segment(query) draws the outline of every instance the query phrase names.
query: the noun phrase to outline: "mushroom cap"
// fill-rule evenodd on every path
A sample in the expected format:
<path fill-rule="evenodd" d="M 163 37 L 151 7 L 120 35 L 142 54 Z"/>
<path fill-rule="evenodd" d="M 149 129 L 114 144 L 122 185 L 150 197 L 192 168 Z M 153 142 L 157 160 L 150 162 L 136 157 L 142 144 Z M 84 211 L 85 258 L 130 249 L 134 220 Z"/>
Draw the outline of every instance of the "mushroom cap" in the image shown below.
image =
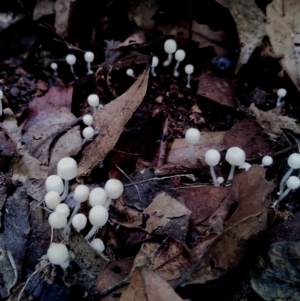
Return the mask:
<path fill-rule="evenodd" d="M 90 51 L 86 51 L 88 52 L 85 52 L 84 57 L 85 61 L 91 63 L 94 59 L 94 53 Z"/>
<path fill-rule="evenodd" d="M 205 162 L 210 166 L 216 166 L 219 162 L 221 157 L 220 152 L 214 149 L 212 149 L 208 150 L 205 154 Z"/>
<path fill-rule="evenodd" d="M 57 192 L 53 191 L 49 191 L 45 196 L 44 200 L 45 200 L 46 205 L 49 209 L 53 210 L 59 205 L 61 200 L 60 201 L 60 196 Z"/>
<path fill-rule="evenodd" d="M 270 166 L 273 162 L 273 158 L 270 156 L 264 156 L 262 159 L 262 164 L 265 166 Z"/>
<path fill-rule="evenodd" d="M 175 59 L 179 62 L 183 61 L 186 55 L 186 52 L 184 50 L 180 49 L 178 49 L 175 53 Z"/>
<path fill-rule="evenodd" d="M 65 180 L 69 181 L 70 180 L 76 177 L 77 173 L 77 163 L 73 158 L 69 157 L 65 157 L 61 159 L 60 160 L 57 165 L 57 172 L 58 176 Z"/>
<path fill-rule="evenodd" d="M 52 264 L 59 265 L 63 263 L 68 259 L 69 255 L 68 250 L 66 246 L 60 243 L 51 243 L 51 244 L 47 251 L 47 256 L 49 260 Z"/>
<path fill-rule="evenodd" d="M 241 163 L 244 163 L 246 158 L 245 152 L 240 148 L 238 147 L 232 147 L 228 149 L 226 153 L 225 160 L 230 164 L 235 166 L 239 166 L 243 164 Z"/>
<path fill-rule="evenodd" d="M 0 101 L 3 97 L 3 92 L 4 91 L 0 90 Z"/>
<path fill-rule="evenodd" d="M 104 188 L 106 193 L 108 197 L 109 198 L 114 199 L 118 199 L 116 198 L 120 197 L 124 190 L 124 186 L 123 186 L 122 182 L 116 179 L 109 179 L 106 183 Z"/>
<path fill-rule="evenodd" d="M 76 62 L 76 56 L 72 54 L 68 54 L 66 57 L 66 62 L 70 65 L 74 65 Z"/>
<path fill-rule="evenodd" d="M 225 181 L 224 177 L 218 177 L 217 180 L 218 183 L 221 184 Z"/>
<path fill-rule="evenodd" d="M 130 68 L 126 70 L 126 74 L 129 76 L 134 76 L 134 73 L 133 69 Z"/>
<path fill-rule="evenodd" d="M 173 39 L 169 39 L 165 41 L 164 45 L 164 49 L 166 53 L 171 54 L 175 52 L 177 48 L 177 44 L 175 40 Z"/>
<path fill-rule="evenodd" d="M 153 56 L 152 58 L 152 62 L 151 66 L 154 67 L 156 67 L 158 65 L 159 61 L 158 57 L 157 56 Z"/>
<path fill-rule="evenodd" d="M 105 246 L 102 240 L 98 238 L 96 238 L 92 240 L 91 243 L 90 242 L 92 248 L 99 253 L 101 253 L 105 250 Z"/>
<path fill-rule="evenodd" d="M 51 175 L 46 179 L 45 183 L 46 189 L 47 192 L 54 191 L 58 193 L 60 196 L 64 190 L 64 185 L 62 179 L 57 175 Z"/>
<path fill-rule="evenodd" d="M 67 218 L 70 214 L 70 210 L 67 204 L 63 203 L 59 204 L 55 209 L 56 213 L 57 212 L 63 213 Z"/>
<path fill-rule="evenodd" d="M 86 201 L 87 200 L 88 200 L 89 195 L 90 191 L 88 186 L 81 184 L 77 186 L 74 191 L 74 198 L 77 202 L 81 203 Z"/>
<path fill-rule="evenodd" d="M 53 211 L 49 216 L 49 218 L 48 220 L 50 225 L 55 229 L 60 229 L 64 228 L 67 224 L 67 219 L 66 215 L 60 212 Z"/>
<path fill-rule="evenodd" d="M 290 155 L 288 159 L 288 164 L 290 167 L 291 168 L 296 169 L 300 168 L 300 154 L 298 153 L 294 153 Z"/>
<path fill-rule="evenodd" d="M 293 190 L 299 188 L 300 186 L 300 179 L 298 177 L 294 176 L 290 176 L 287 181 L 286 183 L 288 188 Z"/>
<path fill-rule="evenodd" d="M 88 126 L 92 125 L 93 121 L 93 119 L 92 115 L 88 114 L 87 114 L 83 116 L 83 123 L 87 125 Z"/>
<path fill-rule="evenodd" d="M 287 93 L 286 89 L 282 88 L 280 88 L 277 92 L 278 97 L 285 97 Z"/>
<path fill-rule="evenodd" d="M 53 62 L 53 64 L 52 62 L 50 66 L 53 70 L 57 70 L 58 66 L 57 63 Z"/>
<path fill-rule="evenodd" d="M 84 138 L 86 139 L 90 139 L 94 137 L 95 132 L 93 128 L 90 126 L 88 126 L 84 128 L 83 133 L 82 133 Z"/>
<path fill-rule="evenodd" d="M 186 131 L 185 138 L 188 143 L 193 145 L 198 143 L 200 139 L 200 137 L 201 135 L 199 130 L 194 128 L 191 128 Z"/>
<path fill-rule="evenodd" d="M 247 172 L 251 167 L 252 165 L 247 162 L 243 162 L 241 165 L 240 164 L 238 168 L 241 169 L 245 169 Z"/>
<path fill-rule="evenodd" d="M 89 197 L 89 202 L 92 207 L 99 206 L 97 205 L 101 205 L 103 206 L 106 202 L 107 198 L 107 194 L 105 190 L 102 188 L 98 187 L 91 190 Z"/>
<path fill-rule="evenodd" d="M 89 213 L 89 220 L 92 225 L 96 227 L 100 227 L 105 225 L 108 220 L 108 212 L 106 208 L 102 206 L 99 205 L 92 208 Z"/>
<path fill-rule="evenodd" d="M 96 94 L 92 94 L 88 96 L 87 100 L 90 106 L 95 107 L 99 105 L 99 96 Z"/>
<path fill-rule="evenodd" d="M 188 74 L 192 74 L 194 71 L 194 66 L 190 64 L 189 64 L 185 66 L 185 73 Z"/>
<path fill-rule="evenodd" d="M 77 214 L 73 217 L 72 222 L 71 222 L 74 228 L 79 231 L 85 228 L 85 227 L 87 223 L 87 218 L 84 214 L 80 213 Z"/>

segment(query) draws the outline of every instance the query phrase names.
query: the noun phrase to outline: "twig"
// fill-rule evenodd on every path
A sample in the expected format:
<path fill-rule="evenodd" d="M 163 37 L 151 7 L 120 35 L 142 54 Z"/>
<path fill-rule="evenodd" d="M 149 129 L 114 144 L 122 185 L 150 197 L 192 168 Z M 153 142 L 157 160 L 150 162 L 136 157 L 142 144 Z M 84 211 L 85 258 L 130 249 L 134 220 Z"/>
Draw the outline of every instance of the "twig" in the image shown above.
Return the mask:
<path fill-rule="evenodd" d="M 8 293 L 10 294 L 11 289 L 15 286 L 18 280 L 18 274 L 16 265 L 11 252 L 8 248 L 7 253 L 8 257 L 12 267 L 14 271 L 14 276 L 15 276 L 14 280 L 11 285 L 10 285 L 8 289 Z"/>
<path fill-rule="evenodd" d="M 164 163 L 166 155 L 167 149 L 167 140 L 168 132 L 169 120 L 170 119 L 166 118 L 163 129 L 163 131 L 161 139 L 159 152 L 159 156 L 157 164 L 157 167 L 161 167 Z"/>

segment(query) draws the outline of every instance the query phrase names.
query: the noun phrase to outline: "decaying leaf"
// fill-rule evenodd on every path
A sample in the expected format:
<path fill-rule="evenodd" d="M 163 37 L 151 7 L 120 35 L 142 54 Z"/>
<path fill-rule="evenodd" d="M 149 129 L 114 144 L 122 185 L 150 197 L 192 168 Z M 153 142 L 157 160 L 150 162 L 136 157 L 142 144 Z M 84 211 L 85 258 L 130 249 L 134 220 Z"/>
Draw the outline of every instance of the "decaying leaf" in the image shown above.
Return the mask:
<path fill-rule="evenodd" d="M 201 132 L 201 138 L 198 144 L 195 145 L 195 155 L 199 160 L 203 161 L 206 151 L 213 148 L 221 152 L 226 148 L 223 142 L 224 138 L 225 132 Z M 188 144 L 185 139 L 176 139 L 171 143 L 169 145 L 169 150 L 166 159 L 166 163 L 170 164 L 179 165 L 186 165 L 188 162 Z"/>
<path fill-rule="evenodd" d="M 236 23 L 240 41 L 241 50 L 239 60 L 235 70 L 239 70 L 242 64 L 246 64 L 250 56 L 255 48 L 260 45 L 263 38 L 266 34 L 264 23 L 265 17 L 262 12 L 259 8 L 254 1 L 242 0 L 217 0 L 218 4 L 219 3 L 228 9 L 232 15 Z"/>
<path fill-rule="evenodd" d="M 290 130 L 294 132 L 296 134 L 300 134 L 300 128 L 298 124 L 297 125 L 297 120 L 286 116 L 279 116 L 272 112 L 268 112 L 262 111 L 256 108 L 254 104 L 250 104 L 250 109 L 256 118 L 257 123 L 268 132 L 269 135 L 273 138 L 278 138 L 283 132 L 283 130 Z"/>
<path fill-rule="evenodd" d="M 212 100 L 222 105 L 230 107 L 236 107 L 236 103 L 235 96 L 234 92 L 230 85 L 229 81 L 227 79 L 203 72 L 199 77 L 199 81 L 197 95 L 203 96 Z"/>
<path fill-rule="evenodd" d="M 226 149 L 227 149 L 233 146 L 237 146 L 241 148 L 245 151 L 247 160 L 254 159 L 265 155 L 272 152 L 272 145 L 264 131 L 254 120 L 248 120 L 244 119 L 244 120 L 236 122 L 232 128 L 225 134 L 224 138 L 224 142 Z"/>
<path fill-rule="evenodd" d="M 298 301 L 300 298 L 300 290 L 299 286 L 300 278 L 300 242 L 293 242 L 281 241 L 271 245 L 265 254 L 256 258 L 254 264 L 251 265 L 251 284 L 253 289 L 265 300 L 283 300 Z"/>
<path fill-rule="evenodd" d="M 67 30 L 69 15 L 70 8 L 71 2 L 74 0 L 67 0 L 63 1 L 56 1 L 54 5 L 55 15 L 55 27 L 56 33 L 63 37 L 65 37 L 67 34 Z"/>
<path fill-rule="evenodd" d="M 284 57 L 281 62 L 284 68 L 298 89 L 300 89 L 300 49 L 299 45 L 300 41 L 300 4 L 298 0 L 274 0 L 267 5 L 266 11 L 267 15 L 266 30 L 269 36 L 272 45 L 277 55 L 284 54 Z"/>
<path fill-rule="evenodd" d="M 183 301 L 175 292 L 170 285 L 154 272 L 150 270 L 142 268 L 137 268 L 133 273 L 131 279 L 128 289 L 122 294 L 120 301 L 171 301 L 169 300 L 178 301 Z"/>
<path fill-rule="evenodd" d="M 199 266 L 198 270 L 190 277 L 190 283 L 204 283 L 210 280 L 216 279 L 237 265 L 241 260 L 243 256 L 246 243 L 251 237 L 267 227 L 267 209 L 269 205 L 269 200 L 266 196 L 276 187 L 273 181 L 267 182 L 265 179 L 265 170 L 261 167 L 253 164 L 249 171 L 245 171 L 238 174 L 234 178 L 231 192 L 221 206 L 228 209 L 226 211 L 218 209 L 212 216 L 220 214 L 224 224 L 224 228 L 223 233 L 217 236 L 207 237 L 212 239 L 208 245 L 206 240 L 201 241 L 200 245 L 196 246 L 196 252 L 192 251 L 192 257 L 194 261 L 198 262 Z M 199 247 L 201 250 L 203 244 L 208 247 L 205 253 L 199 251 Z M 237 207 L 232 214 L 230 212 L 235 205 Z"/>
<path fill-rule="evenodd" d="M 55 0 L 40 0 L 36 1 L 33 14 L 33 19 L 36 20 L 44 16 L 49 15 L 54 13 L 54 8 Z"/>
<path fill-rule="evenodd" d="M 122 132 L 124 126 L 143 99 L 147 90 L 149 71 L 149 66 L 144 72 L 143 72 L 132 86 L 126 92 L 116 99 L 105 106 L 104 109 L 97 111 L 94 115 L 94 124 L 101 130 L 99 135 L 95 138 L 93 142 L 86 147 L 82 153 L 82 157 L 78 164 L 78 176 L 81 176 L 87 173 L 104 159 L 109 151 L 113 148 Z"/>

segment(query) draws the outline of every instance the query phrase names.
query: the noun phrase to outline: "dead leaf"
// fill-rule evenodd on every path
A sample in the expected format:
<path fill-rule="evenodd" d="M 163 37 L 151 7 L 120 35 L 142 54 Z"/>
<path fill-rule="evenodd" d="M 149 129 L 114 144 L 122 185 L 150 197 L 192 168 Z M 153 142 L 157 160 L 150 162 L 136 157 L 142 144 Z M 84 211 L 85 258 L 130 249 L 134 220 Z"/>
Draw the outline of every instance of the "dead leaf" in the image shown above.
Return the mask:
<path fill-rule="evenodd" d="M 44 16 L 49 15 L 54 13 L 54 8 L 55 0 L 37 0 L 34 7 L 33 16 L 33 20 L 36 20 Z"/>
<path fill-rule="evenodd" d="M 143 31 L 138 31 L 130 36 L 124 41 L 118 44 L 116 47 L 117 48 L 125 47 L 131 45 L 138 45 L 146 43 L 146 39 L 145 32 Z"/>
<path fill-rule="evenodd" d="M 63 1 L 55 1 L 54 7 L 55 13 L 55 29 L 57 34 L 63 37 L 65 37 L 67 35 L 67 31 L 69 16 L 69 14 L 71 2 L 75 1 L 73 0 L 65 0 Z"/>
<path fill-rule="evenodd" d="M 171 300 L 176 301 L 183 301 L 174 291 L 170 285 L 154 272 L 150 270 L 142 268 L 137 268 L 133 273 L 131 279 L 128 289 L 122 294 L 120 301 L 169 301 Z"/>
<path fill-rule="evenodd" d="M 241 260 L 243 256 L 246 243 L 251 237 L 267 227 L 267 210 L 270 202 L 267 196 L 275 187 L 274 181 L 267 182 L 265 179 L 265 169 L 257 165 L 252 165 L 249 171 L 245 171 L 238 174 L 234 178 L 231 192 L 222 204 L 226 211 L 218 209 L 212 216 L 218 215 L 218 211 L 224 223 L 224 230 L 222 234 L 218 236 L 212 236 L 209 245 L 205 239 L 195 248 L 196 252 L 191 253 L 193 260 L 199 263 L 199 268 L 190 278 L 190 283 L 204 283 L 211 280 L 216 279 L 237 265 Z M 197 251 L 202 248 L 203 243 L 207 249 L 205 253 Z M 230 212 L 236 205 L 236 210 L 231 214 Z M 195 257 L 198 253 L 201 257 Z"/>
<path fill-rule="evenodd" d="M 247 160 L 255 159 L 263 156 L 267 154 L 272 152 L 272 146 L 271 142 L 268 138 L 263 129 L 259 126 L 257 124 L 254 120 L 249 120 L 245 119 L 241 121 L 237 121 L 231 129 L 225 134 L 224 138 L 224 142 L 226 149 L 230 148 L 232 146 L 236 146 L 240 147 L 245 151 Z"/>
<path fill-rule="evenodd" d="M 205 97 L 209 99 L 222 105 L 235 108 L 236 106 L 235 94 L 233 90 L 230 85 L 229 81 L 225 78 L 206 73 L 203 72 L 199 77 L 198 89 L 197 94 Z"/>
<path fill-rule="evenodd" d="M 221 152 L 221 151 L 225 150 L 225 146 L 223 142 L 224 138 L 225 132 L 201 132 L 201 138 L 198 144 L 195 145 L 195 156 L 201 161 L 203 162 L 206 151 L 212 148 L 217 150 Z M 169 144 L 169 152 L 167 153 L 166 162 L 168 164 L 181 165 L 185 166 L 188 161 L 188 144 L 185 139 L 175 139 L 174 142 Z"/>
<path fill-rule="evenodd" d="M 217 2 L 224 6 L 229 10 L 235 21 L 237 28 L 239 36 L 241 49 L 240 52 L 239 60 L 236 67 L 236 72 L 244 64 L 246 64 L 250 56 L 255 48 L 260 45 L 263 38 L 266 34 L 264 23 L 265 17 L 259 7 L 253 1 L 243 0 L 217 0 Z"/>
<path fill-rule="evenodd" d="M 114 146 L 117 142 L 123 130 L 124 126 L 143 99 L 147 90 L 149 71 L 149 66 L 148 68 L 141 74 L 133 85 L 126 92 L 116 99 L 105 106 L 103 110 L 98 110 L 94 115 L 94 124 L 100 129 L 100 133 L 91 144 L 90 144 L 83 150 L 82 157 L 78 164 L 78 176 L 81 176 L 90 172 L 99 162 L 103 161 L 107 154 Z"/>
<path fill-rule="evenodd" d="M 274 0 L 267 5 L 266 12 L 267 15 L 266 30 L 268 34 L 274 50 L 277 55 L 284 54 L 284 57 L 281 62 L 285 70 L 298 89 L 300 89 L 300 58 L 299 54 L 300 32 L 300 3 L 296 0 L 285 0 L 284 2 L 281 0 Z"/>
<path fill-rule="evenodd" d="M 3 171 L 4 167 L 10 165 L 11 160 L 17 155 L 17 146 L 14 140 L 12 139 L 11 138 L 8 132 L 0 126 L 0 146 L 1 144 L 0 153 L 0 166 Z"/>
<path fill-rule="evenodd" d="M 254 104 L 253 103 L 250 105 L 250 109 L 254 115 L 258 124 L 267 131 L 269 135 L 273 138 L 278 138 L 283 132 L 283 130 L 290 130 L 294 132 L 296 134 L 300 134 L 300 128 L 297 122 L 297 120 L 286 116 L 279 116 L 272 112 L 267 111 L 269 112 L 262 111 L 256 108 Z"/>

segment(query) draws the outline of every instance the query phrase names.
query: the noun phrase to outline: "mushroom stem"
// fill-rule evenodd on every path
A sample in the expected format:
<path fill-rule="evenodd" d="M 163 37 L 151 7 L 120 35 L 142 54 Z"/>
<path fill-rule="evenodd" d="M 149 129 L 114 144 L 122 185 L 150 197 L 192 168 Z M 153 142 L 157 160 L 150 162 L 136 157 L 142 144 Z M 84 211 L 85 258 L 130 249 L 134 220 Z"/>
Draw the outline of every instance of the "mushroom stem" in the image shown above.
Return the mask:
<path fill-rule="evenodd" d="M 61 201 L 65 200 L 68 194 L 69 188 L 69 181 L 67 180 L 65 180 L 64 190 L 62 196 L 61 194 L 60 199 Z"/>
<path fill-rule="evenodd" d="M 70 68 L 73 75 L 76 80 L 79 78 L 75 75 L 75 74 L 73 65 L 70 65 Z"/>
<path fill-rule="evenodd" d="M 191 80 L 191 76 L 189 73 L 187 76 L 187 83 L 186 87 L 189 88 L 191 88 L 190 82 Z"/>
<path fill-rule="evenodd" d="M 93 226 L 89 232 L 85 237 L 86 240 L 88 240 L 94 235 L 98 228 L 97 226 Z"/>
<path fill-rule="evenodd" d="M 214 169 L 214 167 L 212 166 L 210 166 L 210 172 L 213 180 L 214 186 L 218 186 L 221 184 L 218 183 Z"/>
<path fill-rule="evenodd" d="M 2 116 L 3 112 L 2 99 L 0 99 L 0 116 Z"/>
<path fill-rule="evenodd" d="M 76 202 L 76 204 L 71 216 L 68 222 L 66 227 L 69 228 L 73 218 L 77 213 L 80 208 L 81 204 L 80 202 Z"/>
<path fill-rule="evenodd" d="M 190 144 L 189 147 L 189 156 L 188 154 L 189 158 L 189 162 L 192 164 L 195 164 L 196 162 L 195 154 L 195 150 L 194 145 Z"/>
<path fill-rule="evenodd" d="M 282 194 L 284 185 L 287 180 L 293 171 L 295 169 L 291 168 L 290 168 L 286 174 L 282 179 L 280 182 L 279 188 L 279 192 L 276 194 L 280 195 Z"/>
<path fill-rule="evenodd" d="M 155 71 L 155 67 L 151 67 L 151 73 L 154 78 L 155 76 L 156 78 L 157 74 Z"/>
<path fill-rule="evenodd" d="M 87 71 L 88 76 L 89 74 L 93 74 L 93 71 L 91 69 L 91 63 L 89 62 L 87 62 L 87 66 L 88 72 Z"/>
<path fill-rule="evenodd" d="M 168 53 L 168 59 L 162 64 L 165 66 L 169 66 L 171 64 L 172 58 L 172 53 Z"/>
<path fill-rule="evenodd" d="M 97 112 L 97 108 L 95 107 L 93 107 L 93 113 L 95 114 Z"/>
<path fill-rule="evenodd" d="M 54 232 L 53 227 L 51 227 L 51 231 L 50 244 L 50 246 L 53 240 L 53 230 Z"/>
<path fill-rule="evenodd" d="M 233 179 L 234 174 L 235 170 L 235 166 L 233 165 L 232 164 L 230 171 L 227 181 L 229 181 Z"/>
<path fill-rule="evenodd" d="M 179 72 L 177 70 L 179 66 L 180 62 L 178 60 L 175 66 L 174 71 L 173 73 L 174 77 L 178 77 L 179 76 Z"/>
<path fill-rule="evenodd" d="M 107 198 L 107 199 L 104 205 L 103 206 L 108 210 L 110 205 L 111 205 L 112 198 L 111 200 L 111 198 Z"/>

